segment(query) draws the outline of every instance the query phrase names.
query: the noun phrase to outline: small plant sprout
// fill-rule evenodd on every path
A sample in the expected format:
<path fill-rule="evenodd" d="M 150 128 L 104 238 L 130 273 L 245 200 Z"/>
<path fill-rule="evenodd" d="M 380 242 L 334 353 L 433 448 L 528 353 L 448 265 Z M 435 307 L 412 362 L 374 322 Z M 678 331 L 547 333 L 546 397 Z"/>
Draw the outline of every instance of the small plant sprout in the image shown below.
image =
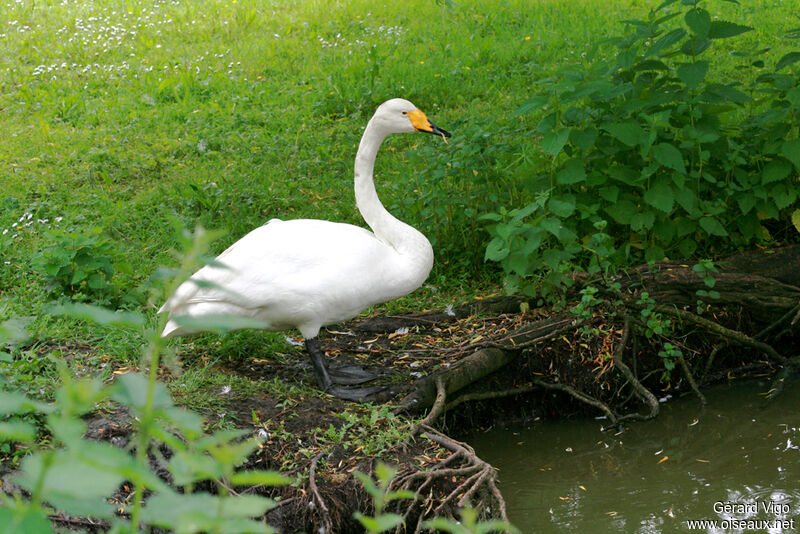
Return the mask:
<path fill-rule="evenodd" d="M 354 473 L 372 498 L 375 510 L 374 516 L 368 516 L 358 511 L 353 515 L 370 534 L 385 532 L 394 529 L 404 522 L 403 517 L 393 513 L 384 513 L 384 509 L 390 501 L 398 499 L 413 499 L 415 496 L 413 492 L 407 490 L 389 491 L 389 487 L 398 469 L 389 466 L 379 461 L 375 468 L 375 481 L 367 475 L 358 471 Z"/>

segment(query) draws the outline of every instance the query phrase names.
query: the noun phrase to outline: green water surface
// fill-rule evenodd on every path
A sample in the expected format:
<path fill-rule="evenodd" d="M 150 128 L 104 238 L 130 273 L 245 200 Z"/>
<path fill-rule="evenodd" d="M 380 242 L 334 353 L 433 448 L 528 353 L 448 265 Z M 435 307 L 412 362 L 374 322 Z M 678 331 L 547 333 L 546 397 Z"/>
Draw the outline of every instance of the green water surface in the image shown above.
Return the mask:
<path fill-rule="evenodd" d="M 765 381 L 715 387 L 705 392 L 709 402 L 703 409 L 695 396 L 686 396 L 661 404 L 661 412 L 655 420 L 628 424 L 621 430 L 602 430 L 607 421 L 590 419 L 545 422 L 523 429 L 492 431 L 468 439 L 482 458 L 499 468 L 500 488 L 507 502 L 510 520 L 524 532 L 558 533 L 765 532 L 776 534 L 800 531 L 800 381 L 794 380 L 778 398 L 766 404 L 763 394 L 771 385 Z M 718 522 L 690 525 L 692 520 L 708 520 Z"/>

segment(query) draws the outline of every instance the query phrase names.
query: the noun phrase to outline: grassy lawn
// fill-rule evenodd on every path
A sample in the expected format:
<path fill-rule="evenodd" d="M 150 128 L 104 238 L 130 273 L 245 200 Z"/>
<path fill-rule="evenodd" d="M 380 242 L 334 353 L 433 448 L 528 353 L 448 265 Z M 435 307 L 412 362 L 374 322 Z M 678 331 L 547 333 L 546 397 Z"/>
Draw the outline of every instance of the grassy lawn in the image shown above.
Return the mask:
<path fill-rule="evenodd" d="M 0 321 L 15 317 L 37 317 L 29 326 L 33 341 L 13 362 L 0 362 L 8 376 L 27 391 L 48 395 L 55 375 L 53 358 L 68 357 L 72 371 L 108 377 L 121 367 L 137 365 L 143 340 L 137 334 L 97 327 L 41 312 L 52 300 L 70 297 L 154 313 L 164 297 L 152 298 L 162 283 L 155 275 L 160 266 L 175 267 L 180 228 L 204 227 L 225 232 L 211 247 L 214 254 L 268 219 L 313 217 L 363 225 L 352 198 L 352 162 L 363 127 L 379 103 L 394 96 L 412 100 L 438 124 L 456 134 L 448 146 L 430 137 L 402 136 L 388 140 L 377 163 L 376 179 L 382 199 L 395 215 L 422 230 L 433 240 L 438 260 L 426 287 L 388 307 L 393 311 L 429 308 L 500 289 L 496 273 L 482 263 L 486 237 L 477 218 L 479 208 L 524 197 L 525 169 L 544 160 L 536 139 L 520 138 L 522 120 L 511 113 L 535 92 L 535 83 L 565 63 L 581 61 L 593 42 L 622 32 L 621 19 L 644 17 L 657 4 L 635 0 L 573 2 L 561 0 L 451 3 L 422 0 L 388 3 L 377 8 L 370 1 L 154 1 L 42 2 L 6 0 L 0 6 L 0 229 Z M 781 34 L 799 24 L 792 2 L 757 0 L 735 5 L 717 0 L 706 5 L 712 13 L 756 28 L 734 41 L 738 49 L 772 47 L 770 63 L 791 47 Z M 282 336 L 247 332 L 222 337 L 207 335 L 179 345 L 182 355 L 199 354 L 207 361 L 243 356 L 267 358 L 299 357 L 301 352 Z M 110 269 L 96 281 L 70 278 L 60 285 L 48 284 L 45 264 L 59 261 L 58 250 L 82 248 Z M 194 370 L 172 385 L 183 394 L 207 390 L 222 380 Z M 718 49 L 722 68 L 740 63 L 727 42 Z M 513 151 L 498 153 L 491 148 L 500 137 Z"/>

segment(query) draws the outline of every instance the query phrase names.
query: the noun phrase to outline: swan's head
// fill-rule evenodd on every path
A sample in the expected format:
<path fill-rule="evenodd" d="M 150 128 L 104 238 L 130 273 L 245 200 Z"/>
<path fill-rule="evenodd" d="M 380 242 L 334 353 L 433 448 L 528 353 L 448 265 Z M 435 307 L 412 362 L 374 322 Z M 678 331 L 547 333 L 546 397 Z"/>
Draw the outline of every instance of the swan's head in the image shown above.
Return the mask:
<path fill-rule="evenodd" d="M 410 102 L 401 98 L 396 98 L 387 101 L 380 105 L 374 115 L 372 121 L 389 133 L 402 133 L 419 131 L 443 136 L 444 137 L 450 137 L 450 133 L 438 127 L 428 120 L 426 115 Z"/>

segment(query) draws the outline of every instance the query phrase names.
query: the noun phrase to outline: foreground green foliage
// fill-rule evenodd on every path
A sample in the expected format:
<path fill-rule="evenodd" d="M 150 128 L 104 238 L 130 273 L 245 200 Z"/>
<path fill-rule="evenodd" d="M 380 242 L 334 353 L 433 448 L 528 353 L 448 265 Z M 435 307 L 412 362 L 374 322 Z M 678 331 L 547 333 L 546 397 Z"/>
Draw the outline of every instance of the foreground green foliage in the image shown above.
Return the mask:
<path fill-rule="evenodd" d="M 261 496 L 230 494 L 231 486 L 274 485 L 291 483 L 290 479 L 270 471 L 242 471 L 238 469 L 259 446 L 255 438 L 244 439 L 246 431 L 221 430 L 209 435 L 200 416 L 175 405 L 165 386 L 156 380 L 165 341 L 159 336 L 167 317 L 161 317 L 155 327 L 143 332 L 149 342 L 141 363 L 150 369 L 149 375 L 130 373 L 119 376 L 110 387 L 95 379 L 74 380 L 62 362 L 58 362 L 61 381 L 52 404 L 37 401 L 0 383 L 0 442 L 18 442 L 27 449 L 14 482 L 31 495 L 29 499 L 0 494 L 0 523 L 6 533 L 33 534 L 54 532 L 47 516 L 53 511 L 79 516 L 89 516 L 110 521 L 113 533 L 139 533 L 144 526 L 159 526 L 178 533 L 217 532 L 241 533 L 272 532 L 272 528 L 249 518 L 261 516 L 276 504 L 272 500 Z M 137 426 L 127 451 L 108 443 L 87 439 L 87 424 L 80 418 L 102 406 L 108 406 L 111 401 L 128 412 Z M 133 312 L 116 313 L 103 308 L 82 304 L 61 306 L 52 312 L 94 321 L 107 328 L 146 328 L 143 316 Z M 197 232 L 193 245 L 175 279 L 165 289 L 170 292 L 193 271 L 200 253 L 208 244 L 208 234 Z M 133 502 L 118 509 L 108 501 L 123 483 L 130 483 L 135 488 Z M 150 454 L 169 456 L 167 468 L 172 478 L 172 485 L 168 485 L 154 473 Z M 14 342 L 15 335 L 7 326 L 0 333 L 0 343 Z M 215 492 L 195 491 L 195 486 L 207 481 L 215 485 Z M 45 443 L 37 443 L 39 429 L 35 423 L 41 419 L 44 423 L 42 430 L 48 437 Z M 120 518 L 118 511 L 123 511 L 128 519 Z M 144 503 L 145 490 L 150 494 Z"/>
<path fill-rule="evenodd" d="M 800 169 L 800 52 L 794 51 L 773 57 L 767 54 L 769 48 L 746 46 L 727 52 L 736 59 L 735 70 L 722 70 L 718 50 L 721 41 L 751 31 L 751 27 L 712 17 L 703 2 L 667 0 L 646 18 L 625 20 L 629 33 L 603 42 L 591 52 L 584 63 L 568 64 L 536 84 L 542 94 L 526 101 L 517 109 L 516 115 L 547 109 L 532 131 L 549 160 L 527 183 L 535 198 L 525 206 L 510 206 L 480 217 L 489 222 L 490 241 L 485 258 L 502 263 L 509 291 L 547 292 L 565 282 L 563 275 L 577 269 L 600 274 L 643 261 L 716 255 L 756 243 L 777 242 L 794 233 L 791 217 L 797 208 L 797 176 Z M 786 37 L 797 37 L 794 29 Z"/>

